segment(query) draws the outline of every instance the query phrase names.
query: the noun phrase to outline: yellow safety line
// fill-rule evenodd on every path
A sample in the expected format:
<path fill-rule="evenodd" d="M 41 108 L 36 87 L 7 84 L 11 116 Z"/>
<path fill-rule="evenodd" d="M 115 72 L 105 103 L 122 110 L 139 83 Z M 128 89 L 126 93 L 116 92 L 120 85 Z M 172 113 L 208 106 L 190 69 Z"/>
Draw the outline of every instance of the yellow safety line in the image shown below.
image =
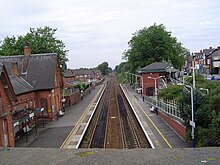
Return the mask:
<path fill-rule="evenodd" d="M 82 118 L 83 120 L 86 113 L 87 113 L 91 106 L 94 102 L 95 100 L 98 96 L 103 88 L 103 85 L 89 104 L 81 116 L 77 122 L 68 135 L 60 147 L 60 148 L 64 148 L 64 146 L 67 142 L 72 134 L 76 128 L 76 126 L 77 128 L 79 124 L 82 120 Z"/>
<path fill-rule="evenodd" d="M 154 123 L 143 109 L 136 100 L 132 94 L 131 96 L 131 93 L 127 90 L 131 97 L 132 96 L 133 97 L 136 103 L 145 115 L 154 127 L 158 132 L 163 139 L 167 144 L 169 147 L 170 148 L 172 148 L 171 144 L 169 143 L 167 139 L 166 139 L 158 128 Z"/>

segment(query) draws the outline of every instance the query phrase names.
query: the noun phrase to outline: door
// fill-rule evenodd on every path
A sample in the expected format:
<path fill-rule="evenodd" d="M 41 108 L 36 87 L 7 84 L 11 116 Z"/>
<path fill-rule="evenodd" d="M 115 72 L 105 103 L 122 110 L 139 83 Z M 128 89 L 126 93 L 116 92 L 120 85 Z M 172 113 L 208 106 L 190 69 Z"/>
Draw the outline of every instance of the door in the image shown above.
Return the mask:
<path fill-rule="evenodd" d="M 4 119 L 3 122 L 3 147 L 8 147 L 8 128 L 7 119 Z"/>
<path fill-rule="evenodd" d="M 147 88 L 146 89 L 146 96 L 153 96 L 155 92 L 154 90 L 156 89 L 153 87 L 149 87 Z"/>

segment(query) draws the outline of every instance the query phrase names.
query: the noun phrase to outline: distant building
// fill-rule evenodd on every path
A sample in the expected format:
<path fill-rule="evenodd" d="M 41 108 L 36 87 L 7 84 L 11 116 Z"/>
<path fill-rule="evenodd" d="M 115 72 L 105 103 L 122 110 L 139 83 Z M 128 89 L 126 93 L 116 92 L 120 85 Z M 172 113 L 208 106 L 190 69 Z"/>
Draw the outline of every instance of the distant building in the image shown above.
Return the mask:
<path fill-rule="evenodd" d="M 102 80 L 102 76 L 101 71 L 100 71 L 97 69 L 66 69 L 68 70 L 64 70 L 63 77 L 64 88 L 63 93 L 63 97 L 65 100 L 65 106 L 70 106 L 74 104 L 80 100 L 80 95 L 84 95 L 84 96 L 90 93 L 91 90 Z M 75 88 L 75 86 L 81 82 L 85 83 L 87 85 L 87 89 L 81 93 L 81 91 L 80 90 Z"/>
<path fill-rule="evenodd" d="M 205 61 L 202 50 L 201 49 L 199 53 L 195 53 L 193 54 L 195 62 L 195 68 L 198 74 L 199 72 L 200 74 L 203 73 L 203 68 L 205 65 Z"/>
<path fill-rule="evenodd" d="M 218 47 L 210 54 L 211 62 L 211 72 L 214 74 L 220 74 L 220 46 Z"/>
<path fill-rule="evenodd" d="M 205 74 L 209 74 L 211 71 L 211 66 L 212 68 L 211 63 L 212 59 L 210 57 L 212 56 L 210 56 L 215 49 L 216 48 L 209 47 L 211 48 L 205 49 L 203 49 L 203 57 L 205 60 L 204 64 L 205 64 L 204 68 L 204 72 Z"/>
<path fill-rule="evenodd" d="M 211 48 L 200 50 L 199 54 L 198 52 L 194 53 L 186 59 L 187 61 L 188 71 L 192 70 L 192 65 L 193 59 L 195 62 L 195 72 L 199 74 L 220 74 L 219 67 L 220 67 L 219 63 L 220 59 L 220 55 L 219 53 L 220 47 L 215 48 L 209 47 Z"/>

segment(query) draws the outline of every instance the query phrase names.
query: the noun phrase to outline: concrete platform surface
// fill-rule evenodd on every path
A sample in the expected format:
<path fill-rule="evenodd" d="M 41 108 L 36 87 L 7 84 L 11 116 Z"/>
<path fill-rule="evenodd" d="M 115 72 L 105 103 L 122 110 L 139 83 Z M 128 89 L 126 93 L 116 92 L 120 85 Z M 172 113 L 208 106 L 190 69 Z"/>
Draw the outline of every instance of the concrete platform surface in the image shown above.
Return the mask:
<path fill-rule="evenodd" d="M 22 165 L 26 164 L 31 165 L 36 165 L 40 164 L 45 165 L 85 165 L 89 164 L 100 165 L 125 165 L 123 164 L 130 165 L 140 164 L 155 165 L 169 165 L 173 164 L 178 165 L 189 165 L 216 164 L 220 165 L 220 148 L 198 148 L 194 149 L 190 148 L 178 149 L 171 149 L 167 148 L 163 149 L 121 149 L 123 150 L 115 149 L 79 149 L 54 149 L 49 148 L 45 149 L 41 148 L 0 148 L 0 165 Z"/>

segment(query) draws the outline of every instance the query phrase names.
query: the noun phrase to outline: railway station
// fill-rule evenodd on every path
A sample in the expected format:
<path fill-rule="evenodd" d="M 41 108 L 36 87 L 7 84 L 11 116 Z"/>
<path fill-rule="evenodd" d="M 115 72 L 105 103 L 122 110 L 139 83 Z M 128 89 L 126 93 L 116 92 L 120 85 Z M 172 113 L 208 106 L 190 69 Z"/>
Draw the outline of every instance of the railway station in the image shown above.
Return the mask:
<path fill-rule="evenodd" d="M 191 147 L 189 143 L 188 143 L 180 136 L 156 113 L 151 111 L 151 108 L 147 102 L 141 98 L 143 97 L 130 86 L 125 84 L 121 85 L 117 84 L 114 77 L 112 75 L 100 88 L 100 89 L 88 106 L 83 114 L 62 145 L 61 148 L 135 148 L 151 148 L 155 149 L 164 148 L 184 148 Z"/>
<path fill-rule="evenodd" d="M 82 102 L 75 106 L 76 110 L 72 113 L 69 113 L 69 119 L 65 118 L 67 115 L 51 124 L 56 127 L 73 124 L 72 128 L 62 141 L 60 146 L 61 150 L 53 147 L 41 148 L 29 148 L 34 146 L 33 145 L 30 140 L 28 148 L 14 148 L 6 149 L 2 148 L 0 151 L 1 162 L 4 164 L 13 164 L 14 158 L 16 158 L 16 163 L 19 164 L 73 164 L 134 164 L 138 162 L 138 164 L 202 164 L 206 163 L 213 164 L 219 164 L 220 158 L 219 148 L 193 148 L 176 134 L 157 114 L 151 111 L 149 106 L 146 101 L 143 101 L 142 96 L 135 91 L 129 84 L 119 85 L 114 82 L 114 79 L 110 79 L 97 87 L 94 91 L 92 91 L 90 96 L 86 97 Z M 129 103 L 135 117 L 140 126 L 138 129 L 142 129 L 142 135 L 144 134 L 147 140 L 148 145 L 142 146 L 138 143 L 144 142 L 142 138 L 136 139 L 130 134 L 135 134 L 134 132 L 127 135 L 123 134 L 119 136 L 113 133 L 117 127 L 114 126 L 121 125 L 119 120 L 115 122 L 116 118 L 120 116 L 120 112 L 114 111 L 117 107 L 124 107 L 129 105 L 127 104 L 123 105 L 117 97 L 120 92 L 124 95 L 121 99 L 126 103 L 123 99 L 128 98 L 127 103 Z M 99 115 L 107 119 L 106 126 L 108 122 L 112 127 L 111 129 L 102 127 L 101 130 L 105 129 L 105 134 L 97 137 L 101 143 L 92 142 L 87 134 L 89 129 L 94 134 L 95 125 L 92 120 L 93 116 L 98 115 L 94 112 L 104 108 L 98 107 L 100 101 L 101 105 L 109 106 L 106 118 L 105 115 Z M 129 130 L 128 125 L 127 125 L 117 133 L 123 132 L 123 129 Z M 131 143 L 126 142 L 126 136 L 131 138 Z M 53 139 L 49 136 L 46 143 L 49 143 Z M 110 139 L 110 134 L 114 134 L 114 141 Z M 66 114 L 72 110 L 67 108 L 66 110 Z M 133 125 L 132 129 L 135 131 L 137 126 Z M 104 103 L 105 99 L 109 101 L 107 105 Z M 120 105 L 113 103 L 116 99 Z M 13 158 L 8 161 L 7 157 Z M 115 137 L 121 137 L 121 141 L 120 139 Z M 92 124 L 94 128 L 90 127 Z M 105 148 L 112 148 L 110 149 L 103 149 Z M 136 137 L 140 135 L 135 135 Z M 107 143 L 105 142 L 107 138 Z"/>

